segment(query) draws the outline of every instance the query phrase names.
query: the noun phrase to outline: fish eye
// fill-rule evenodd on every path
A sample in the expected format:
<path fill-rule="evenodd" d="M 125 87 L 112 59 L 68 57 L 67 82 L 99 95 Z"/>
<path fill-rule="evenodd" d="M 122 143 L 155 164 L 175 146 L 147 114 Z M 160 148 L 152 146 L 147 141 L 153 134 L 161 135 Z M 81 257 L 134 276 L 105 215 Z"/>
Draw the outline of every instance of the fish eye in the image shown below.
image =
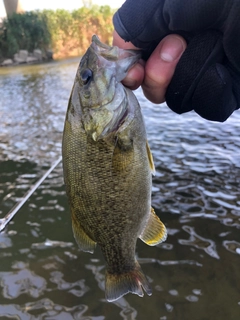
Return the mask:
<path fill-rule="evenodd" d="M 91 81 L 93 74 L 92 70 L 88 69 L 84 69 L 86 70 L 83 70 L 80 74 L 81 79 L 84 85 L 85 85 Z"/>

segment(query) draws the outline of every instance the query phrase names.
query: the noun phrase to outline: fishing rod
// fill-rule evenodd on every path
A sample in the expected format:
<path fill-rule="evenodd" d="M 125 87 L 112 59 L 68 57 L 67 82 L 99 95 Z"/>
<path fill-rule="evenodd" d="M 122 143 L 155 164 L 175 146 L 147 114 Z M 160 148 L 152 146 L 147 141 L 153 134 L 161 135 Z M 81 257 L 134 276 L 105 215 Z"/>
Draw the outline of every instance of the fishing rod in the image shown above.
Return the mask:
<path fill-rule="evenodd" d="M 17 203 L 14 206 L 3 219 L 0 219 L 0 232 L 2 232 L 8 224 L 13 218 L 20 209 L 35 191 L 49 175 L 57 166 L 61 161 L 62 159 L 62 157 L 60 157 L 42 177 L 33 185 L 27 193 L 25 193 L 21 201 Z"/>

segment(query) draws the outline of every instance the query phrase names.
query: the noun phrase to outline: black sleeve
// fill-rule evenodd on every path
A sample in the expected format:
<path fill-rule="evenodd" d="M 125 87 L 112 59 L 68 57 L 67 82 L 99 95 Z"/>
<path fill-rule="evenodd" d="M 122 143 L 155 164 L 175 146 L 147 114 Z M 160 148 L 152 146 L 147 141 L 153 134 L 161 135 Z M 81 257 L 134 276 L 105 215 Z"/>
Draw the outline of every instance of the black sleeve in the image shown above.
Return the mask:
<path fill-rule="evenodd" d="M 174 75 L 166 93 L 166 100 L 169 107 L 177 113 L 183 113 L 194 109 L 198 114 L 207 119 L 215 121 L 225 121 L 240 105 L 240 0 L 127 0 L 115 14 L 113 18 L 113 22 L 116 30 L 123 39 L 132 43 L 143 50 L 146 60 L 158 43 L 168 34 L 175 33 L 182 35 L 188 41 L 188 46 L 178 64 Z"/>

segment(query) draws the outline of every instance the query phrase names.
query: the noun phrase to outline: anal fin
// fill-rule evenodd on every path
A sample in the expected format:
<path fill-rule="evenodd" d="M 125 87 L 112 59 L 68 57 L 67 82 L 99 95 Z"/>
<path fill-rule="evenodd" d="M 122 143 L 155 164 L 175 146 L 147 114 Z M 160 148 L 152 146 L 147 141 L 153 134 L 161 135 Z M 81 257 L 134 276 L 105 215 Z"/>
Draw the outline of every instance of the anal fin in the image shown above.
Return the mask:
<path fill-rule="evenodd" d="M 73 213 L 72 216 L 72 226 L 74 237 L 81 251 L 93 253 L 96 246 L 96 242 L 94 241 L 87 235 L 78 221 L 75 217 Z"/>
<path fill-rule="evenodd" d="M 153 246 L 158 244 L 166 240 L 167 236 L 167 231 L 165 226 L 161 221 L 157 215 L 155 213 L 153 208 L 151 208 L 151 211 L 149 219 L 147 224 L 145 228 L 142 232 L 139 238 L 149 246 Z"/>

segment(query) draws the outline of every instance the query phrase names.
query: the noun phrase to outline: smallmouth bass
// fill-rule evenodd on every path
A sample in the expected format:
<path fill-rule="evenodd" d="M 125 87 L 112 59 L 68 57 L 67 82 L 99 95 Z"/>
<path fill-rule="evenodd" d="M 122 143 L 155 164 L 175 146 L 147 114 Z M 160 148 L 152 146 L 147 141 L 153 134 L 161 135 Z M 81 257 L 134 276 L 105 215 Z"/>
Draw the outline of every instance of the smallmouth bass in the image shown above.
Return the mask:
<path fill-rule="evenodd" d="M 121 81 L 126 75 L 129 69 L 140 59 L 139 51 L 121 49 L 115 46 L 111 47 L 103 43 L 94 35 L 92 39 L 92 43 L 81 60 L 79 65 L 69 101 L 64 130 L 62 148 L 64 179 L 71 212 L 73 234 L 81 250 L 92 253 L 97 243 L 99 245 L 106 261 L 105 293 L 107 301 L 113 301 L 130 292 L 143 297 L 143 288 L 148 295 L 152 294 L 150 286 L 135 257 L 135 251 L 137 238 L 152 246 L 164 241 L 167 236 L 166 228 L 151 207 L 151 200 L 152 174 L 154 170 L 153 159 L 148 145 L 145 127 L 139 104 L 133 92 L 122 85 Z"/>

